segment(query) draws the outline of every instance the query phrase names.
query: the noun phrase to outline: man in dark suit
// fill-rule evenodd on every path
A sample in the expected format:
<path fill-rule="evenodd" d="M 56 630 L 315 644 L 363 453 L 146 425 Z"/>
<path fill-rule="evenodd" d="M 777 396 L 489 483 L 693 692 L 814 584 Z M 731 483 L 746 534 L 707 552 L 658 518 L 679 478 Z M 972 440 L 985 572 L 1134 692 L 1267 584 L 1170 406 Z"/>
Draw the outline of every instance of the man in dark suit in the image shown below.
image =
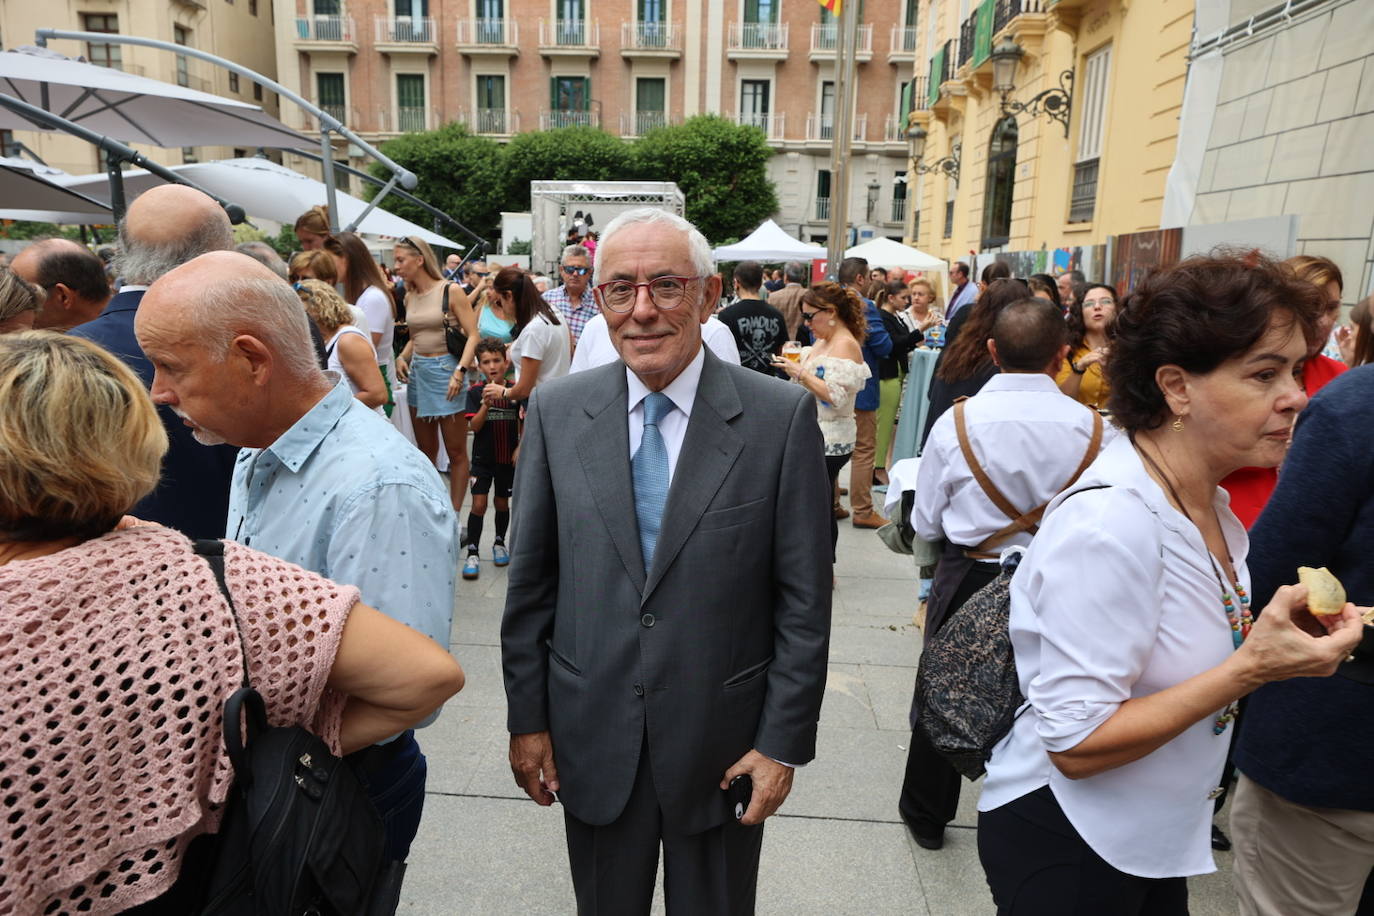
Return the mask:
<path fill-rule="evenodd" d="M 127 363 L 149 387 L 155 373 L 134 335 L 134 319 L 146 288 L 166 272 L 208 251 L 230 249 L 233 244 L 231 225 L 221 206 L 202 192 L 180 185 L 164 185 L 149 189 L 132 202 L 120 227 L 116 272 L 125 283 L 97 319 L 74 327 L 69 333 L 98 343 Z M 238 449 L 220 444 L 206 445 L 194 440 L 191 428 L 168 406 L 157 407 L 170 441 L 158 488 L 135 507 L 134 516 L 179 530 L 191 538 L 225 537 L 231 478 Z"/>
<path fill-rule="evenodd" d="M 625 212 L 606 228 L 596 262 L 597 295 L 621 361 L 541 385 L 531 401 L 516 476 L 512 556 L 502 637 L 512 771 L 536 803 L 563 802 L 572 875 L 581 914 L 649 912 L 661 842 L 669 913 L 753 913 L 762 825 L 789 793 L 794 767 L 811 761 L 825 680 L 831 598 L 828 485 L 814 399 L 802 389 L 716 359 L 701 344 L 702 328 L 721 292 L 706 241 L 687 221 L 663 211 L 644 209 Z M 726 788 L 741 774 L 753 780 L 748 807 L 737 821 Z"/>

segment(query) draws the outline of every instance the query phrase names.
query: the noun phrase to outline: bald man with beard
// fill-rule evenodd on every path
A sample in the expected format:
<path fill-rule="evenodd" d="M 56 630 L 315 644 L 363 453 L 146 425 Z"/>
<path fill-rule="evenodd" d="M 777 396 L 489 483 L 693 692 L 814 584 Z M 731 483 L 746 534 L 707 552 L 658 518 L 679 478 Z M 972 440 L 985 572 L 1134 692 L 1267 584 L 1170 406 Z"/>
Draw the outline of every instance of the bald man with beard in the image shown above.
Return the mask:
<path fill-rule="evenodd" d="M 130 366 L 149 388 L 155 372 L 134 334 L 135 318 L 146 289 L 164 274 L 206 252 L 229 249 L 233 244 L 231 224 L 223 209 L 207 195 L 186 186 L 169 184 L 150 189 L 133 201 L 119 227 L 119 247 L 115 267 L 124 284 L 97 319 L 73 328 L 70 333 L 103 346 Z M 134 508 L 134 516 L 179 530 L 191 538 L 224 537 L 236 447 L 200 445 L 192 436 L 192 430 L 169 407 L 157 407 L 169 438 L 169 449 L 164 459 L 160 486 Z"/>
<path fill-rule="evenodd" d="M 69 239 L 51 238 L 37 240 L 27 246 L 14 257 L 10 268 L 24 280 L 42 289 L 46 295 L 34 324 L 34 328 L 61 331 L 92 321 L 101 315 L 111 297 L 102 261 L 85 247 Z"/>

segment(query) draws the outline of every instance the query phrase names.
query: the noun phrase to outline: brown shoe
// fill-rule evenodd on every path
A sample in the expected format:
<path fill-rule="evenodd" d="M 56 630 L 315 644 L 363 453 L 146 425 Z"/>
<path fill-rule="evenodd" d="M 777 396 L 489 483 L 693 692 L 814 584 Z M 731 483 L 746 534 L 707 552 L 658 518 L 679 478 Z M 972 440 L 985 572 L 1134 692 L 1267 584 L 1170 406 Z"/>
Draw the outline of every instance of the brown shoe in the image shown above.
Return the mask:
<path fill-rule="evenodd" d="M 838 520 L 842 520 L 850 516 L 850 512 L 842 506 L 837 504 L 833 508 L 834 517 Z"/>
<path fill-rule="evenodd" d="M 855 528 L 876 529 L 883 527 L 888 520 L 875 512 L 870 512 L 862 514 L 856 513 L 852 520 L 852 524 Z"/>

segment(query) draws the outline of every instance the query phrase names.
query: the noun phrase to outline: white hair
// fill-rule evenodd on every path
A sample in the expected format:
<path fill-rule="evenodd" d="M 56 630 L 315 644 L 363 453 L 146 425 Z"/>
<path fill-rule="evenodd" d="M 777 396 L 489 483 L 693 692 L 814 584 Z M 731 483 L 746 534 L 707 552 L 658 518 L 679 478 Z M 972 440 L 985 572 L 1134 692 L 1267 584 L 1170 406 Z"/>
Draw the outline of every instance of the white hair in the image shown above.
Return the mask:
<path fill-rule="evenodd" d="M 185 314 L 202 333 L 204 344 L 214 360 L 223 361 L 234 336 L 248 334 L 261 340 L 280 361 L 286 376 L 301 381 L 313 381 L 321 374 L 304 307 L 295 291 L 284 280 L 259 276 L 234 276 L 202 288 L 184 301 Z"/>
<path fill-rule="evenodd" d="M 601 234 L 599 248 L 604 249 L 620 230 L 628 226 L 661 223 L 683 232 L 686 236 L 689 247 L 692 272 L 699 277 L 708 277 L 716 273 L 710 244 L 699 230 L 688 220 L 669 211 L 657 208 L 644 207 L 625 211 L 613 218 Z M 599 272 L 604 259 L 598 258 L 594 270 L 594 285 L 599 279 Z"/>
<path fill-rule="evenodd" d="M 197 257 L 211 251 L 226 250 L 233 247 L 232 227 L 226 219 L 205 219 L 183 235 L 169 242 L 150 243 L 137 238 L 128 231 L 127 219 L 121 220 L 118 226 L 119 245 L 114 264 L 115 272 L 125 284 L 150 285 L 163 275 Z"/>

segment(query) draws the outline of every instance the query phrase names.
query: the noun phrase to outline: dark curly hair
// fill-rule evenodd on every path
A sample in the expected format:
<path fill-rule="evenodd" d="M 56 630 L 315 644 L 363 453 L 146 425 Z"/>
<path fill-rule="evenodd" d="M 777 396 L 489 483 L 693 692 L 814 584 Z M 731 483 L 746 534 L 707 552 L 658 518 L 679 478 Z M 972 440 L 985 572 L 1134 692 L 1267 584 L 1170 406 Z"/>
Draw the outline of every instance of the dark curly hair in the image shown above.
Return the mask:
<path fill-rule="evenodd" d="M 854 290 L 834 282 L 827 281 L 813 285 L 802 295 L 801 304 L 810 306 L 814 309 L 832 309 L 861 345 L 866 336 L 867 326 L 863 301 Z"/>
<path fill-rule="evenodd" d="M 1111 293 L 1113 301 L 1116 305 L 1116 313 L 1119 317 L 1122 304 L 1116 289 L 1107 283 L 1094 283 L 1090 282 L 1075 286 L 1074 302 L 1070 305 L 1066 316 L 1069 332 L 1069 341 L 1071 354 L 1083 347 L 1086 339 L 1086 330 L 1083 314 L 1082 302 L 1090 290 L 1097 288 L 1104 289 Z M 1116 317 L 1106 325 L 1105 333 L 1110 341 L 1115 335 Z"/>
<path fill-rule="evenodd" d="M 1006 306 L 1028 297 L 1029 289 L 1024 281 L 1013 278 L 993 279 L 971 306 L 965 306 L 971 310 L 953 342 L 947 346 L 940 359 L 936 374 L 942 381 L 953 383 L 969 378 L 993 363 L 986 345 L 998 316 Z"/>
<path fill-rule="evenodd" d="M 1154 377 L 1161 366 L 1176 365 L 1193 374 L 1205 374 L 1248 351 L 1274 326 L 1292 326 L 1312 345 L 1316 334 L 1318 317 L 1326 306 L 1325 294 L 1280 263 L 1253 252 L 1240 256 L 1218 251 L 1209 256 L 1196 256 L 1147 275 L 1119 307 L 1114 341 L 1106 369 L 1110 390 L 1109 406 L 1116 424 L 1128 432 L 1158 428 L 1169 415 L 1168 404 Z"/>

